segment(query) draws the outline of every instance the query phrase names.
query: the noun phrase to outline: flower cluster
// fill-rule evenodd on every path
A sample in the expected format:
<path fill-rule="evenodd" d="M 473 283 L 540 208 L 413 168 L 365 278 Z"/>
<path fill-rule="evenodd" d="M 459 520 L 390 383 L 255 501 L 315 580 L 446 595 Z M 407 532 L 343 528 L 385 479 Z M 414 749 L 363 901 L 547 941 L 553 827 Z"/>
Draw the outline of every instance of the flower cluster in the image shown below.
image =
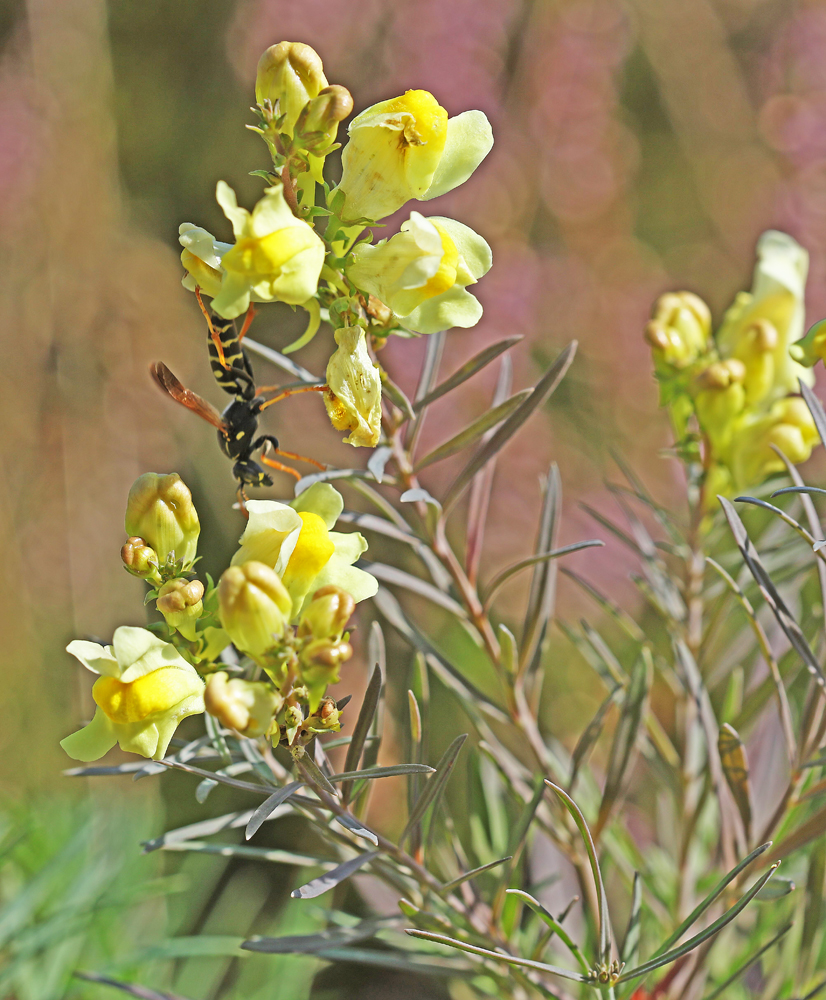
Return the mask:
<path fill-rule="evenodd" d="M 799 394 L 799 381 L 811 386 L 814 375 L 802 364 L 816 361 L 818 334 L 796 345 L 804 330 L 804 297 L 809 255 L 794 239 L 783 233 L 768 230 L 758 241 L 756 266 L 751 292 L 739 292 L 713 336 L 710 309 L 700 298 L 690 292 L 668 293 L 659 299 L 646 331 L 661 392 L 661 403 L 669 408 L 681 453 L 688 459 L 701 459 L 704 472 L 703 482 L 707 503 L 718 493 L 730 494 L 761 482 L 766 476 L 784 469 L 782 454 L 796 465 L 808 459 L 819 436 L 808 408 Z"/>
<path fill-rule="evenodd" d="M 68 755 L 84 762 L 97 759 L 118 743 L 123 750 L 162 759 L 179 722 L 188 716 L 207 711 L 238 734 L 301 746 L 319 732 L 339 729 L 339 709 L 326 694 L 328 686 L 339 681 L 339 668 L 352 656 L 347 626 L 358 602 L 377 593 L 377 579 L 353 565 L 367 548 L 362 535 L 332 531 L 344 507 L 340 494 L 329 484 L 317 482 L 290 504 L 268 501 L 248 501 L 249 518 L 238 550 L 216 586 L 193 578 L 200 526 L 190 492 L 179 476 L 149 474 L 142 475 L 130 490 L 125 520 L 128 539 L 121 553 L 126 569 L 154 586 L 150 593 L 161 619 L 147 628 L 124 626 L 116 629 L 111 647 L 76 639 L 66 649 L 97 677 L 91 691 L 97 709 L 91 723 L 61 742 Z M 233 655 L 221 658 L 234 645 Z"/>
<path fill-rule="evenodd" d="M 311 316 L 307 334 L 286 350 L 305 345 L 318 327 L 318 315 L 330 321 L 336 346 L 327 369 L 326 405 L 334 428 L 348 432 L 346 443 L 374 448 L 381 435 L 381 371 L 374 354 L 392 333 L 410 336 L 475 325 L 483 314 L 479 301 L 468 289 L 492 266 L 491 249 L 481 236 L 455 220 L 412 212 L 397 234 L 373 244 L 369 227 L 412 201 L 429 201 L 466 181 L 493 146 L 491 127 L 482 111 L 469 111 L 451 118 L 429 91 L 414 90 L 366 109 L 351 121 L 342 154 L 342 175 L 337 186 L 326 183 L 323 172 L 326 157 L 337 147 L 337 130 L 354 106 L 346 88 L 328 84 L 319 55 L 306 44 L 282 42 L 267 49 L 259 62 L 256 85 L 258 123 L 251 128 L 262 136 L 272 157 L 272 169 L 256 171 L 268 184 L 251 212 L 238 206 L 234 191 L 220 180 L 216 197 L 232 228 L 235 243 L 220 242 L 203 229 L 189 223 L 179 226 L 185 287 L 211 297 L 213 310 L 226 319 L 238 318 L 252 303 L 281 302 L 305 308 Z"/>

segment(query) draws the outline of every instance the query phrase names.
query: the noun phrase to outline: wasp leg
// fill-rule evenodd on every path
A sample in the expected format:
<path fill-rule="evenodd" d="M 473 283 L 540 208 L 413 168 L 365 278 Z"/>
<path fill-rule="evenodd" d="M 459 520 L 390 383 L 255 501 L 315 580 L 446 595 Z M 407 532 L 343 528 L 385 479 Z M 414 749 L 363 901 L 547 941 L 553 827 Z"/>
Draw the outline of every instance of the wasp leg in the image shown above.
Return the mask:
<path fill-rule="evenodd" d="M 302 478 L 298 471 L 273 459 L 268 458 L 266 455 L 262 454 L 259 459 L 268 466 L 272 468 L 289 474 L 298 480 Z"/>
<path fill-rule="evenodd" d="M 251 303 L 248 308 L 242 328 L 237 338 L 239 346 L 246 335 L 255 317 L 256 313 L 255 306 Z"/>
<path fill-rule="evenodd" d="M 199 306 L 207 322 L 211 338 L 217 350 L 219 360 L 223 368 L 227 369 L 230 367 L 226 359 L 221 341 L 213 326 L 211 318 L 202 300 L 200 292 L 200 288 L 196 284 L 195 293 Z"/>
<path fill-rule="evenodd" d="M 262 403 L 260 407 L 261 411 L 275 403 L 286 398 L 299 394 L 309 392 L 324 392 L 330 388 L 327 384 L 315 386 L 308 386 L 285 390 L 273 398 Z M 277 390 L 280 387 L 272 386 L 259 388 L 258 393 Z"/>
<path fill-rule="evenodd" d="M 273 435 L 263 435 L 254 441 L 251 450 L 264 446 L 268 444 L 272 447 L 274 453 L 280 456 L 309 463 L 324 471 L 327 467 L 313 458 L 289 451 L 284 450 L 280 448 L 278 440 Z M 262 461 L 264 457 L 262 454 Z"/>

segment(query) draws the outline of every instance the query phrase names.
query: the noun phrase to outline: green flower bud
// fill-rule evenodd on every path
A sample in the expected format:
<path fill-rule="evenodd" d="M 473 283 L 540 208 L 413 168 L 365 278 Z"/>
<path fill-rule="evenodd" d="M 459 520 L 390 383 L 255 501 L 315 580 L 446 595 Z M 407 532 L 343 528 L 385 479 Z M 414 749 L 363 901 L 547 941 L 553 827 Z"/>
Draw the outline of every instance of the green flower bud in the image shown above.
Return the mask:
<path fill-rule="evenodd" d="M 158 610 L 164 617 L 169 626 L 176 629 L 190 641 L 195 641 L 196 637 L 195 623 L 203 612 L 203 602 L 204 586 L 200 581 L 178 578 L 169 581 L 160 588 L 156 605 Z"/>
<path fill-rule="evenodd" d="M 338 710 L 336 702 L 330 698 L 325 698 L 321 702 L 316 715 L 317 720 L 315 728 L 321 728 L 325 730 L 337 731 L 340 727 L 340 717 L 342 713 Z"/>
<path fill-rule="evenodd" d="M 268 684 L 261 682 L 250 682 L 240 678 L 229 679 L 227 674 L 222 671 L 209 676 L 204 697 L 207 712 L 219 719 L 223 725 L 251 738 L 262 736 L 269 731 L 273 717 L 281 707 L 283 700 Z"/>
<path fill-rule="evenodd" d="M 274 107 L 277 103 L 277 114 L 285 116 L 281 128 L 282 132 L 292 135 L 298 118 L 308 101 L 318 96 L 321 90 L 328 86 L 321 59 L 312 47 L 306 44 L 283 41 L 268 48 L 261 57 L 258 64 L 255 90 L 257 103 L 263 106 L 268 100 Z"/>
<path fill-rule="evenodd" d="M 694 384 L 696 414 L 702 429 L 709 439 L 716 458 L 723 457 L 730 443 L 736 420 L 743 410 L 746 399 L 745 381 L 746 368 L 742 361 L 733 358 L 713 363 L 696 377 Z"/>
<path fill-rule="evenodd" d="M 352 596 L 341 588 L 333 585 L 328 585 L 317 590 L 301 617 L 298 633 L 299 637 L 311 636 L 315 639 L 324 639 L 340 635 L 355 610 L 355 601 Z"/>
<path fill-rule="evenodd" d="M 200 525 L 189 489 L 177 473 L 167 474 L 146 473 L 137 479 L 130 490 L 127 503 L 125 522 L 126 531 L 129 536 L 138 536 L 156 551 L 161 567 L 172 557 L 175 562 L 182 562 L 184 566 L 191 565 L 196 556 Z"/>
<path fill-rule="evenodd" d="M 121 557 L 125 566 L 130 573 L 144 579 L 159 580 L 158 554 L 139 537 L 129 537 L 121 550 Z"/>
<path fill-rule="evenodd" d="M 262 563 L 252 561 L 236 566 L 232 566 L 223 573 L 218 586 L 219 611 L 222 624 L 234 644 L 253 658 L 261 657 L 275 648 L 283 635 L 292 612 L 292 601 L 281 580 L 274 570 Z"/>

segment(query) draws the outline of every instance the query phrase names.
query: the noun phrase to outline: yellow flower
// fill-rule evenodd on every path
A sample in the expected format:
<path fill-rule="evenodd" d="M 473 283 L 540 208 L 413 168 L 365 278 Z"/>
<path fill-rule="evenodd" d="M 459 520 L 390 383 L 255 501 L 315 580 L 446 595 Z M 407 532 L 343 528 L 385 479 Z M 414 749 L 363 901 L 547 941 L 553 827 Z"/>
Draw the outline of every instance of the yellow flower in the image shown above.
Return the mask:
<path fill-rule="evenodd" d="M 808 385 L 813 385 L 814 375 L 790 355 L 790 346 L 802 336 L 805 322 L 805 286 L 808 269 L 808 253 L 791 236 L 772 230 L 762 234 L 757 245 L 757 259 L 751 292 L 740 292 L 727 312 L 717 337 L 719 351 L 723 356 L 742 358 L 750 368 L 749 355 L 754 360 L 755 348 L 773 341 L 774 347 L 764 347 L 763 351 L 773 362 L 773 373 L 767 378 L 767 359 L 762 359 L 756 367 L 749 391 L 750 403 L 762 398 L 769 404 L 788 393 L 798 392 L 800 378 Z M 762 330 L 755 345 L 755 329 Z"/>
<path fill-rule="evenodd" d="M 795 396 L 789 396 L 776 402 L 767 413 L 757 417 L 750 416 L 744 419 L 731 440 L 731 465 L 734 489 L 740 490 L 755 486 L 772 473 L 784 471 L 785 465 L 771 445 L 778 447 L 792 463 L 799 464 L 807 460 L 819 438 L 812 416 L 804 400 Z"/>
<path fill-rule="evenodd" d="M 276 300 L 295 305 L 302 304 L 315 294 L 325 254 L 323 242 L 307 223 L 295 217 L 286 203 L 281 185 L 268 188 L 251 213 L 237 205 L 235 192 L 221 180 L 217 186 L 217 200 L 233 227 L 237 242 L 220 257 L 223 270 L 220 289 L 211 304 L 218 314 L 227 318 L 235 318 L 247 309 L 251 300 L 266 302 Z"/>
<path fill-rule="evenodd" d="M 347 275 L 356 286 L 378 298 L 403 320 L 403 325 L 412 331 L 426 334 L 457 327 L 468 328 L 477 324 L 482 314 L 481 304 L 466 288 L 487 272 L 493 263 L 490 248 L 484 239 L 467 226 L 443 217 L 426 218 L 417 212 L 412 212 L 408 221 L 402 224 L 400 233 L 373 246 L 363 243 L 354 251 Z"/>
<path fill-rule="evenodd" d="M 102 757 L 117 742 L 123 750 L 158 759 L 163 758 L 176 728 L 183 718 L 204 712 L 204 684 L 194 667 L 181 657 L 174 646 L 161 640 L 145 629 L 123 626 L 115 631 L 112 646 L 105 647 L 93 642 L 74 640 L 67 648 L 88 670 L 100 675 L 93 686 L 92 692 L 97 708 L 94 718 L 87 726 L 61 741 L 61 745 L 70 757 L 83 761 L 91 761 Z"/>
<path fill-rule="evenodd" d="M 257 103 L 263 106 L 266 100 L 276 107 L 276 114 L 285 116 L 279 130 L 292 137 L 298 117 L 309 101 L 318 96 L 319 92 L 328 86 L 321 59 L 314 49 L 307 44 L 283 41 L 268 48 L 260 58 L 257 70 L 255 93 Z"/>
<path fill-rule="evenodd" d="M 364 330 L 359 327 L 347 327 L 336 330 L 334 336 L 338 346 L 327 364 L 326 378 L 329 389 L 324 392 L 324 402 L 333 427 L 337 430 L 345 430 L 351 432 L 343 441 L 357 447 L 376 447 L 381 431 L 381 382 L 379 369 L 372 361 L 367 350 Z"/>
<path fill-rule="evenodd" d="M 366 551 L 367 543 L 360 533 L 339 533 L 332 530 L 343 508 L 341 495 L 329 484 L 317 482 L 288 505 L 272 501 L 248 501 L 249 520 L 240 541 L 241 546 L 231 562 L 235 567 L 256 559 L 271 567 L 282 580 L 292 600 L 292 620 L 296 621 L 317 590 L 327 586 L 337 586 L 351 595 L 356 603 L 377 593 L 378 583 L 372 575 L 352 565 Z"/>
<path fill-rule="evenodd" d="M 736 420 L 743 410 L 746 397 L 744 383 L 746 371 L 744 364 L 736 359 L 715 362 L 698 375 L 693 384 L 696 414 L 701 427 L 711 444 L 714 457 L 719 460 L 725 456 L 733 434 Z"/>
<path fill-rule="evenodd" d="M 182 281 L 183 286 L 193 292 L 197 286 L 208 296 L 215 298 L 220 292 L 224 272 L 221 261 L 225 253 L 232 248 L 232 244 L 219 242 L 207 231 L 190 223 L 182 223 L 179 227 L 179 242 L 183 248 L 181 255 L 181 262 L 187 272 Z"/>
<path fill-rule="evenodd" d="M 447 192 L 467 180 L 492 147 L 493 140 L 489 122 L 482 112 L 470 111 L 450 119 L 431 93 L 421 90 L 410 90 L 402 96 L 372 106 L 357 116 L 348 127 L 350 139 L 342 153 L 343 172 L 340 187 L 346 194 L 343 217 L 349 220 L 364 218 L 377 220 L 393 213 L 410 199 L 429 200 Z"/>
<path fill-rule="evenodd" d="M 283 636 L 292 611 L 292 601 L 278 574 L 262 562 L 252 560 L 230 566 L 222 575 L 218 587 L 219 611 L 222 626 L 236 647 L 254 658 L 260 658 L 274 649 Z"/>
<path fill-rule="evenodd" d="M 239 678 L 229 679 L 226 672 L 220 671 L 209 676 L 205 693 L 206 711 L 220 720 L 222 724 L 250 738 L 255 738 L 266 734 L 271 726 L 273 717 L 280 709 L 284 700 L 265 682 L 252 682 Z"/>
<path fill-rule="evenodd" d="M 200 528 L 199 519 L 188 488 L 177 473 L 167 474 L 145 473 L 136 480 L 129 492 L 125 520 L 125 529 L 131 540 L 142 539 L 156 553 L 161 567 L 170 559 L 188 566 L 195 559 Z"/>

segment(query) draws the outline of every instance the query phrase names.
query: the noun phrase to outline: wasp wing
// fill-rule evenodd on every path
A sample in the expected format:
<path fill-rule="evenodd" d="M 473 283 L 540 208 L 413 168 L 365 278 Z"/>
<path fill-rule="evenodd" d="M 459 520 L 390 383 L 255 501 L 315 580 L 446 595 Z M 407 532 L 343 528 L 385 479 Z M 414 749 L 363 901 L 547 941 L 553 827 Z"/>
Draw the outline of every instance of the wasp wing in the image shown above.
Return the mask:
<path fill-rule="evenodd" d="M 211 424 L 225 435 L 227 431 L 226 425 L 219 412 L 214 406 L 192 391 L 186 388 L 163 362 L 155 362 L 150 367 L 150 372 L 154 380 L 167 395 Z"/>

